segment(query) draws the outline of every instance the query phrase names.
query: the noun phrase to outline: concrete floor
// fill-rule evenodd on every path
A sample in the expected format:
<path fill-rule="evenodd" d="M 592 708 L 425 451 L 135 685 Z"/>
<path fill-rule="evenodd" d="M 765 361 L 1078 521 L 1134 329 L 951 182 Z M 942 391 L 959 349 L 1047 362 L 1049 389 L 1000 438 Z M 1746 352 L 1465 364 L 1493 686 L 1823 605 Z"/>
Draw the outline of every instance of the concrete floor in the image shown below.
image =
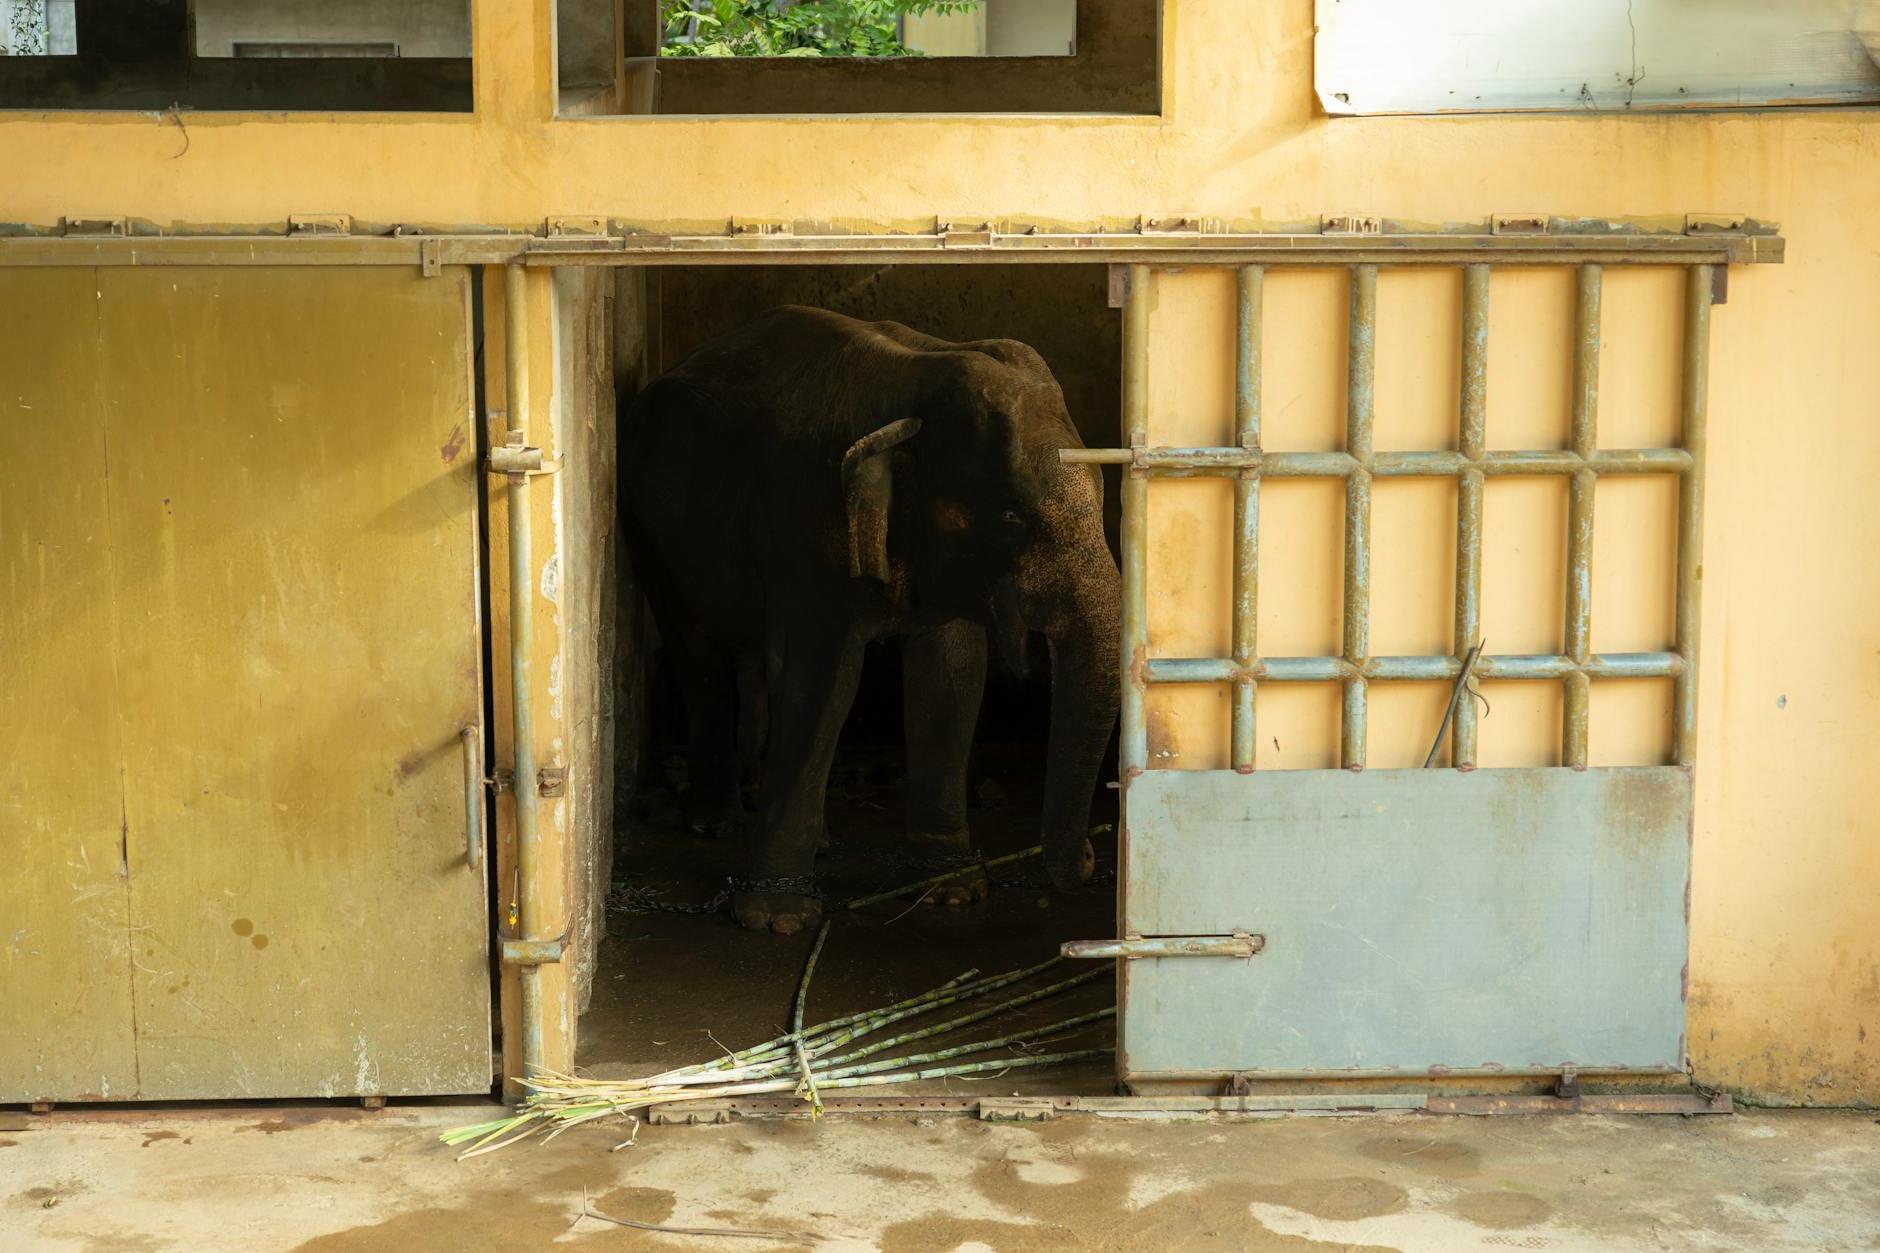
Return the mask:
<path fill-rule="evenodd" d="M 435 1141 L 437 1131 L 487 1114 L 487 1106 L 413 1106 L 373 1113 L 329 1107 L 0 1116 L 0 1247 L 9 1250 L 509 1250 L 561 1245 L 598 1248 L 1469 1250 L 1880 1250 L 1880 1122 L 1873 1113 L 1749 1112 L 1728 1117 L 1460 1119 L 1417 1115 L 1219 1120 L 1062 1119 L 1044 1126 L 989 1124 L 963 1118 L 748 1122 L 718 1127 L 641 1128 L 633 1147 L 610 1153 L 623 1131 L 598 1125 L 460 1164 Z M 798 1232 L 774 1241 L 652 1234 L 582 1216 L 584 1202 L 600 1213 L 657 1224 Z"/>

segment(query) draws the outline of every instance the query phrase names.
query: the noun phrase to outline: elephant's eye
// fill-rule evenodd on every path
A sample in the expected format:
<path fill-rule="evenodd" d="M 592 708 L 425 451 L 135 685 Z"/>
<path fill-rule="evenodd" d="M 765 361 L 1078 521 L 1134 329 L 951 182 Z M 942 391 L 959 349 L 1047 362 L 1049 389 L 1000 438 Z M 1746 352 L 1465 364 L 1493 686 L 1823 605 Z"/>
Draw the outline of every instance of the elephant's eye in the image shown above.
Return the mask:
<path fill-rule="evenodd" d="M 1001 521 L 1007 528 L 1018 529 L 1025 525 L 1023 517 L 1018 511 L 1008 509 L 1001 514 Z"/>

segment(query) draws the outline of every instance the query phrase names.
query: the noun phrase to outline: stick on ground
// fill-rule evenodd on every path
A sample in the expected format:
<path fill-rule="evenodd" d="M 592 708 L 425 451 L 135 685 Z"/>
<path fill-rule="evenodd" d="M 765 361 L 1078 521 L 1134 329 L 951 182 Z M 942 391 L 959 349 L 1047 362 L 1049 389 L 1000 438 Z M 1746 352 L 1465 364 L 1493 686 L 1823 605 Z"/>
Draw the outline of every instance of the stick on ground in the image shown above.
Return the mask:
<path fill-rule="evenodd" d="M 822 1108 L 813 1073 L 802 1041 L 804 1016 L 809 988 L 818 958 L 831 929 L 832 920 L 825 920 L 819 930 L 811 950 L 800 982 L 792 1019 L 792 1034 L 795 1040 L 795 1050 L 802 1077 L 802 1082 L 812 1106 L 812 1118 L 819 1117 Z"/>

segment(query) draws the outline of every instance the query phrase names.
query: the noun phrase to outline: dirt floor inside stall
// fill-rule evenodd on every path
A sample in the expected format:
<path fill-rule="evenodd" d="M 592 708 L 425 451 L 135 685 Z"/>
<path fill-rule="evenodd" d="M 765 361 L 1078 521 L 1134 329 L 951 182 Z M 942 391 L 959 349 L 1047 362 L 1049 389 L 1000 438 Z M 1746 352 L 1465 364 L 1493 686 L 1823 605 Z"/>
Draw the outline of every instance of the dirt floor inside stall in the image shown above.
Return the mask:
<path fill-rule="evenodd" d="M 591 1006 L 581 1021 L 579 1066 L 595 1078 L 643 1074 L 715 1057 L 787 1032 L 794 996 L 814 935 L 779 936 L 742 931 L 724 911 L 685 914 L 646 907 L 707 902 L 738 869 L 738 842 L 695 836 L 683 829 L 671 785 L 655 785 L 628 823 L 615 865 L 616 888 Z M 828 809 L 829 843 L 816 869 L 833 924 L 811 983 L 806 1021 L 812 1022 L 887 1005 L 932 989 L 970 969 L 991 974 L 1036 966 L 1054 956 L 1064 940 L 1108 937 L 1115 927 L 1113 803 L 1107 790 L 1092 813 L 1099 871 L 1091 884 L 1069 895 L 1043 886 L 1037 858 L 992 868 L 991 898 L 982 906 L 946 907 L 917 903 L 917 893 L 848 911 L 841 904 L 932 875 L 912 865 L 902 843 L 903 768 L 896 748 L 845 746 L 832 775 Z M 976 753 L 972 826 L 978 850 L 990 858 L 1036 844 L 1043 770 L 1040 747 L 984 747 Z M 908 1021 L 896 1030 L 915 1030 L 1003 998 L 1085 974 L 1086 982 L 984 1022 L 880 1055 L 924 1052 L 1059 1022 L 1115 1003 L 1109 963 L 1063 963 L 987 998 Z M 857 1090 L 849 1095 L 1109 1094 L 1115 1090 L 1112 1064 L 1105 1060 Z M 1114 1035 L 1111 1021 L 1104 1021 L 962 1062 L 1109 1047 Z"/>

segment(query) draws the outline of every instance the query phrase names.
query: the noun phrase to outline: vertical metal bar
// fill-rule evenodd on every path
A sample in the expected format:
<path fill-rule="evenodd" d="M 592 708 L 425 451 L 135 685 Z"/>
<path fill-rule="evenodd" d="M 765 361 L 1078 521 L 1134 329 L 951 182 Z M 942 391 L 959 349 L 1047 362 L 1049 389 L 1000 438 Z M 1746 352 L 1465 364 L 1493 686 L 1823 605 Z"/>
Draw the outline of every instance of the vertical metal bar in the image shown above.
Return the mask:
<path fill-rule="evenodd" d="M 531 657 L 534 577 L 532 559 L 529 478 L 522 472 L 508 475 L 507 494 L 509 549 L 509 623 L 515 807 L 518 938 L 535 939 L 541 916 L 541 893 L 538 879 L 539 841 L 533 729 Z M 505 268 L 505 375 L 510 445 L 526 446 L 529 432 L 529 353 L 527 272 L 519 263 Z M 543 1065 L 544 1039 L 537 966 L 518 967 L 521 995 L 523 1075 L 537 1074 Z"/>
<path fill-rule="evenodd" d="M 1583 668 L 1590 658 L 1591 574 L 1597 477 L 1591 468 L 1581 468 L 1571 478 L 1567 534 L 1567 573 L 1564 632 L 1566 656 Z M 1589 263 L 1578 268 L 1570 439 L 1573 453 L 1590 460 L 1597 448 L 1597 417 L 1600 359 L 1602 268 Z M 1588 765 L 1590 689 L 1587 674 L 1581 668 L 1564 679 L 1563 724 L 1563 764 L 1581 770 Z"/>
<path fill-rule="evenodd" d="M 1487 340 L 1491 268 L 1484 263 L 1464 267 L 1459 449 L 1466 463 L 1458 479 L 1454 644 L 1458 665 L 1463 664 L 1480 636 L 1482 540 L 1484 473 L 1478 466 L 1485 454 Z M 1477 715 L 1473 699 L 1465 689 L 1457 703 L 1452 730 L 1451 765 L 1466 769 L 1474 768 L 1477 754 Z"/>
<path fill-rule="evenodd" d="M 1232 767 L 1239 771 L 1250 771 L 1254 767 L 1256 735 L 1256 687 L 1250 671 L 1257 661 L 1257 616 L 1259 544 L 1259 472 L 1243 468 L 1234 481 L 1233 656 L 1240 674 L 1233 691 L 1231 746 Z M 1250 449 L 1260 448 L 1261 346 L 1263 331 L 1263 266 L 1244 266 L 1239 269 L 1236 371 L 1236 430 L 1239 447 Z"/>
<path fill-rule="evenodd" d="M 1355 671 L 1345 680 L 1341 740 L 1341 764 L 1348 769 L 1362 769 L 1366 759 L 1367 692 L 1364 678 L 1355 672 L 1368 659 L 1369 647 L 1372 458 L 1374 423 L 1375 339 L 1377 266 L 1371 263 L 1351 267 L 1346 428 L 1346 450 L 1357 462 L 1346 483 L 1343 632 L 1343 651 Z"/>
<path fill-rule="evenodd" d="M 464 819 L 467 863 L 474 869 L 481 865 L 484 844 L 483 829 L 484 788 L 481 761 L 482 727 L 474 724 L 460 728 L 459 734 L 464 776 Z"/>
<path fill-rule="evenodd" d="M 1703 504 L 1707 411 L 1707 387 L 1713 266 L 1691 265 L 1687 274 L 1681 394 L 1682 447 L 1691 455 L 1691 466 L 1682 473 L 1679 496 L 1676 589 L 1676 649 L 1685 664 L 1674 680 L 1673 762 L 1689 767 L 1695 759 L 1698 682 L 1697 663 L 1702 570 Z"/>
<path fill-rule="evenodd" d="M 1123 660 L 1119 762 L 1124 784 L 1147 768 L 1145 693 L 1143 676 L 1148 644 L 1146 581 L 1147 472 L 1133 464 L 1123 469 L 1121 499 L 1121 545 L 1123 552 L 1122 656 Z M 1145 265 L 1130 265 L 1127 272 L 1127 288 L 1124 300 L 1122 425 L 1130 448 L 1145 448 L 1147 440 L 1150 269 Z"/>

